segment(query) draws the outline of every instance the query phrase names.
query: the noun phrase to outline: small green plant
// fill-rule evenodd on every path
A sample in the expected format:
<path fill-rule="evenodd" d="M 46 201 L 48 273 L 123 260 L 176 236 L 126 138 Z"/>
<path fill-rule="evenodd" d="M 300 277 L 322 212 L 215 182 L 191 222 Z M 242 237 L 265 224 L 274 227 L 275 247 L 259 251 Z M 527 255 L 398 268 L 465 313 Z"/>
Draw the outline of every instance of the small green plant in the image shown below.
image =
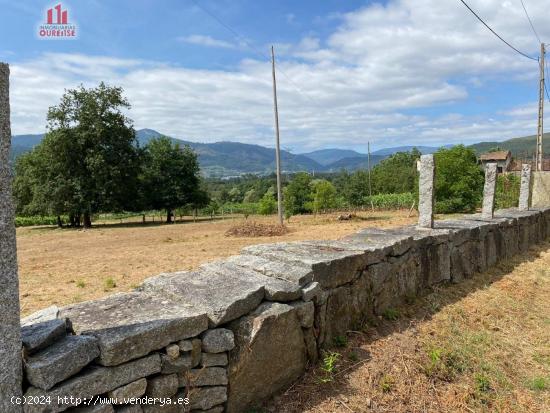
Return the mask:
<path fill-rule="evenodd" d="M 106 290 L 107 290 L 111 289 L 116 288 L 117 285 L 115 280 L 111 277 L 105 279 L 104 284 Z"/>
<path fill-rule="evenodd" d="M 528 387 L 530 389 L 534 391 L 543 391 L 549 388 L 549 382 L 546 378 L 542 377 L 535 377 L 529 382 Z"/>
<path fill-rule="evenodd" d="M 392 308 L 387 308 L 383 313 L 384 320 L 385 319 L 389 321 L 396 321 L 400 316 L 400 314 L 399 310 Z"/>
<path fill-rule="evenodd" d="M 76 282 L 76 286 L 79 288 L 85 288 L 86 285 L 84 281 L 83 280 L 79 280 Z"/>
<path fill-rule="evenodd" d="M 323 377 L 320 379 L 321 383 L 327 383 L 332 381 L 334 373 L 336 370 L 336 364 L 342 354 L 335 352 L 325 352 L 323 358 L 322 363 L 320 368 L 323 373 Z"/>
<path fill-rule="evenodd" d="M 333 342 L 336 347 L 342 348 L 347 346 L 348 342 L 348 338 L 344 335 L 340 335 L 335 337 L 334 336 Z"/>
<path fill-rule="evenodd" d="M 359 360 L 359 356 L 355 352 L 351 352 L 349 355 L 349 359 L 354 362 L 357 362 Z"/>
<path fill-rule="evenodd" d="M 486 375 L 482 373 L 479 373 L 474 375 L 475 385 L 477 392 L 482 393 L 486 393 L 490 391 L 491 389 L 491 384 L 489 379 Z"/>
<path fill-rule="evenodd" d="M 394 379 L 389 375 L 384 375 L 379 382 L 380 388 L 382 392 L 387 393 L 391 391 L 394 385 Z"/>

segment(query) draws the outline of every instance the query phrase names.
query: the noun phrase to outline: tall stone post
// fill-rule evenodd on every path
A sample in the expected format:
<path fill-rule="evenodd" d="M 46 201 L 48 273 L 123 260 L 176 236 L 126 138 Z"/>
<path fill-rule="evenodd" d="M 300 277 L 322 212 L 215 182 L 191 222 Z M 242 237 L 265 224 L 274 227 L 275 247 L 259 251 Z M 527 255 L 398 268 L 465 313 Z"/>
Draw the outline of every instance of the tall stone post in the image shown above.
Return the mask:
<path fill-rule="evenodd" d="M 496 187 L 497 171 L 497 163 L 487 163 L 485 169 L 485 180 L 483 196 L 482 213 L 482 218 L 487 219 L 493 219 L 494 215 L 494 208 Z"/>
<path fill-rule="evenodd" d="M 9 161 L 11 138 L 9 96 L 9 65 L 0 62 L 0 413 L 18 413 L 22 411 L 21 406 L 12 403 L 12 396 L 20 396 L 22 391 L 22 369 L 19 294 L 14 212 L 12 200 L 11 185 L 11 172 Z"/>
<path fill-rule="evenodd" d="M 529 209 L 530 197 L 531 172 L 531 164 L 522 164 L 521 177 L 520 191 L 518 207 L 519 211 L 526 211 Z"/>
<path fill-rule="evenodd" d="M 419 217 L 418 226 L 424 228 L 433 228 L 434 193 L 435 169 L 434 158 L 432 154 L 427 155 L 422 155 L 420 159 L 418 167 L 419 171 Z"/>

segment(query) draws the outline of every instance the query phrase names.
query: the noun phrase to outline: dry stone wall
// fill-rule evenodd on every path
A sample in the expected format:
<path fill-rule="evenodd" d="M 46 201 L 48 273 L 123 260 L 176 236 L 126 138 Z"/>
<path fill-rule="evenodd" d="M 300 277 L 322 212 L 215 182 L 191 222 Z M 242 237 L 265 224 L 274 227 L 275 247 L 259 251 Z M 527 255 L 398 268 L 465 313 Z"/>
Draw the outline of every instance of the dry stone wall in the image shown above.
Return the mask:
<path fill-rule="evenodd" d="M 148 279 L 135 291 L 61 308 L 52 307 L 22 320 L 24 382 L 22 391 L 39 403 L 22 406 L 25 413 L 67 412 L 246 412 L 290 385 L 302 375 L 308 364 L 317 361 L 321 348 L 330 346 L 336 337 L 412 297 L 421 294 L 433 285 L 444 282 L 456 283 L 522 251 L 550 236 L 550 209 L 523 211 L 511 209 L 496 211 L 493 219 L 485 219 L 480 215 L 435 222 L 431 230 L 412 226 L 385 230 L 369 228 L 338 241 L 312 241 L 256 245 L 244 248 L 241 255 L 202 266 L 198 271 L 161 274 Z M 152 398 L 164 399 L 165 405 L 151 404 Z M 85 406 L 83 400 L 99 403 L 94 406 Z M 179 403 L 189 398 L 189 405 L 165 403 Z"/>

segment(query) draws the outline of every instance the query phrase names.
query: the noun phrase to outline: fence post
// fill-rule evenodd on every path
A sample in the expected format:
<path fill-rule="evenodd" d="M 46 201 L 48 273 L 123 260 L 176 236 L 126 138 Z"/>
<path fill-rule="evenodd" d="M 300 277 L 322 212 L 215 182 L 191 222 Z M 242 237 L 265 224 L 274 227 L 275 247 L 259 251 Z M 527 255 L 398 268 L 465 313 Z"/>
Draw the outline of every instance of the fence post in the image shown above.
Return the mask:
<path fill-rule="evenodd" d="M 529 209 L 530 199 L 530 191 L 531 175 L 532 177 L 531 170 L 531 164 L 522 164 L 521 177 L 521 182 L 519 199 L 518 208 L 521 211 L 526 211 Z"/>
<path fill-rule="evenodd" d="M 434 193 L 435 169 L 434 157 L 432 153 L 427 155 L 422 155 L 418 164 L 419 174 L 419 215 L 418 226 L 424 228 L 433 228 Z"/>
<path fill-rule="evenodd" d="M 9 162 L 10 158 L 11 135 L 9 97 L 9 65 L 0 62 L 0 287 L 0 399 L 0 411 L 8 413 L 18 413 L 22 411 L 21 406 L 11 402 L 12 397 L 22 395 L 22 346 L 20 328 L 20 310 L 15 227 L 11 188 L 11 182 L 12 176 Z"/>
<path fill-rule="evenodd" d="M 485 179 L 483 197 L 482 214 L 482 218 L 487 219 L 493 219 L 494 215 L 494 208 L 496 187 L 497 173 L 497 163 L 487 163 L 485 167 Z"/>

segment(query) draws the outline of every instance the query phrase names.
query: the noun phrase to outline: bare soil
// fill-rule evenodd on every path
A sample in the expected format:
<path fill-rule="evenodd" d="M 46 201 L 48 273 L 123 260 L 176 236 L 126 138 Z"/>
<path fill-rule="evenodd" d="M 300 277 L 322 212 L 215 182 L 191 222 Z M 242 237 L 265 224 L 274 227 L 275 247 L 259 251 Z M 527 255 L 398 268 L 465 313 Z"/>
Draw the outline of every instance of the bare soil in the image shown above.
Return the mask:
<path fill-rule="evenodd" d="M 97 298 L 116 292 L 132 290 L 146 278 L 162 272 L 196 269 L 200 264 L 236 254 L 244 247 L 252 244 L 301 240 L 336 239 L 368 226 L 388 227 L 405 225 L 417 221 L 415 216 L 408 217 L 408 211 L 359 212 L 357 220 L 337 221 L 337 214 L 293 217 L 285 224 L 289 232 L 280 236 L 250 236 L 228 237 L 224 234 L 231 228 L 243 222 L 242 218 L 193 222 L 190 218 L 183 222 L 168 225 L 136 222 L 100 224 L 89 230 L 59 229 L 52 227 L 26 227 L 17 229 L 17 236 L 22 312 L 23 316 L 53 304 L 62 305 Z M 273 225 L 277 220 L 273 217 L 249 217 L 248 220 L 261 224 Z"/>
<path fill-rule="evenodd" d="M 390 412 L 394 413 L 433 412 L 550 412 L 550 241 L 526 253 L 457 285 L 441 286 L 409 305 L 386 312 L 384 316 L 369 325 L 362 326 L 336 341 L 341 345 L 326 351 L 318 365 L 311 366 L 306 376 L 264 408 L 271 412 Z M 337 361 L 333 367 L 330 363 L 331 359 Z"/>

